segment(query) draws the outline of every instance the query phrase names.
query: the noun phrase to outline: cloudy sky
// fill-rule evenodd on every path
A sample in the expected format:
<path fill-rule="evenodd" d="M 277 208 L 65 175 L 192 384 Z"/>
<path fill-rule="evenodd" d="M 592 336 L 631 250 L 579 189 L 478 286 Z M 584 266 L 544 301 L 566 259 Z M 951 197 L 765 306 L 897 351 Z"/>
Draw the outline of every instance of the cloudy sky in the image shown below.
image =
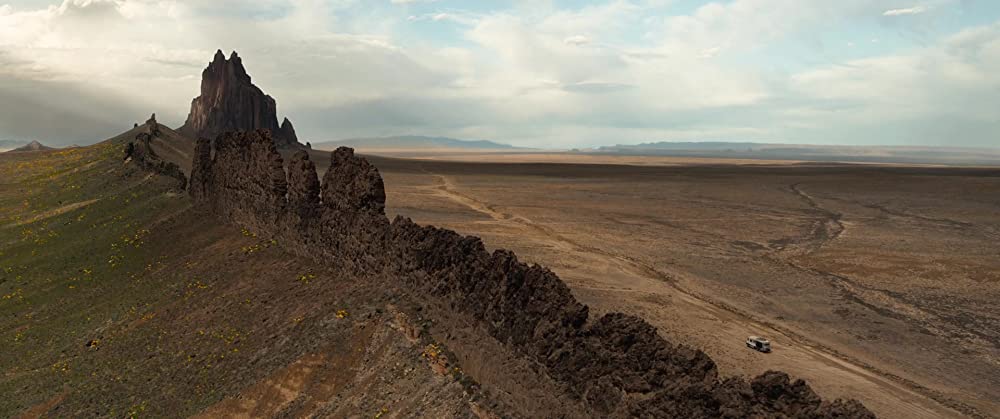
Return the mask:
<path fill-rule="evenodd" d="M 535 147 L 574 147 L 659 141 L 723 140 L 821 144 L 854 144 L 1000 146 L 1000 1 L 989 0 L 393 0 L 0 0 L 0 139 L 36 139 L 55 144 L 90 143 L 115 135 L 156 111 L 161 122 L 179 127 L 199 89 L 200 73 L 217 49 L 238 50 L 256 84 L 277 99 L 281 116 L 290 116 L 302 139 L 315 142 L 348 137 L 417 134 L 492 140 Z"/>

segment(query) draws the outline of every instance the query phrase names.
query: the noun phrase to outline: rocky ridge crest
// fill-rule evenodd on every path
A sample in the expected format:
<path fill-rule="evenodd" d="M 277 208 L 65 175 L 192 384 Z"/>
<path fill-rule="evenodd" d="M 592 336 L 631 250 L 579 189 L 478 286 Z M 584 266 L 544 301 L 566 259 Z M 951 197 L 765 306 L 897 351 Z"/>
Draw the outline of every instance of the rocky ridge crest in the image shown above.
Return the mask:
<path fill-rule="evenodd" d="M 222 134 L 213 142 L 204 138 L 197 143 L 189 191 L 197 205 L 229 222 L 277 239 L 286 250 L 371 277 L 395 278 L 400 285 L 459 314 L 557 382 L 566 393 L 594 417 L 875 417 L 857 401 L 822 401 L 803 380 L 792 381 L 782 372 L 768 372 L 748 381 L 739 377 L 721 378 L 713 361 L 704 352 L 682 345 L 674 345 L 662 338 L 654 327 L 638 317 L 617 313 L 591 318 L 587 307 L 576 300 L 565 283 L 547 268 L 521 263 L 511 251 L 499 250 L 489 253 L 480 239 L 429 226 L 420 226 L 401 216 L 390 222 L 384 212 L 386 195 L 379 170 L 348 148 L 337 149 L 321 184 L 308 154 L 301 150 L 292 156 L 286 171 L 268 130 Z"/>
<path fill-rule="evenodd" d="M 131 163 L 138 165 L 141 169 L 176 179 L 178 183 L 178 189 L 184 190 L 187 184 L 187 178 L 178 165 L 160 158 L 154 150 L 151 142 L 161 136 L 162 132 L 154 114 L 141 127 L 136 124 L 136 129 L 140 129 L 134 140 L 125 144 L 124 157 L 126 164 Z"/>

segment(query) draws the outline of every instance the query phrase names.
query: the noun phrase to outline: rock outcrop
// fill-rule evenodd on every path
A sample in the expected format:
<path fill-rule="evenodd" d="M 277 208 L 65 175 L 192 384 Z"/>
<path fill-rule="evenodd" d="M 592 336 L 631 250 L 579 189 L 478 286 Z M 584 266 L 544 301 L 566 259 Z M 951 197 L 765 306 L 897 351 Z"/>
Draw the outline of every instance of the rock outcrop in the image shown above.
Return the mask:
<path fill-rule="evenodd" d="M 124 150 L 124 159 L 127 164 L 134 164 L 144 170 L 149 171 L 172 178 L 177 180 L 178 188 L 182 190 L 187 186 L 188 180 L 178 165 L 164 160 L 156 154 L 151 143 L 154 139 L 162 135 L 160 127 L 153 114 L 133 140 L 126 144 Z"/>
<path fill-rule="evenodd" d="M 148 132 L 152 137 L 158 137 L 162 135 L 161 129 L 160 128 L 160 124 L 157 122 L 155 113 L 153 113 L 150 118 L 146 121 L 144 125 Z"/>
<path fill-rule="evenodd" d="M 594 417 L 874 417 L 858 401 L 823 402 L 802 380 L 791 381 L 785 373 L 769 372 L 750 380 L 719 377 L 715 363 L 702 351 L 665 341 L 652 326 L 636 316 L 614 313 L 592 319 L 586 306 L 577 301 L 566 284 L 547 268 L 523 263 L 510 251 L 488 252 L 480 239 L 429 226 L 420 226 L 401 216 L 390 222 L 384 212 L 386 195 L 378 169 L 346 148 L 337 149 L 321 185 L 307 153 L 293 154 L 286 172 L 268 131 L 221 134 L 213 143 L 201 139 L 195 153 L 190 191 L 195 203 L 230 222 L 277 239 L 286 250 L 374 278 L 391 278 L 407 291 L 456 313 L 552 379 Z"/>
<path fill-rule="evenodd" d="M 253 84 L 240 58 L 234 50 L 228 61 L 220 49 L 202 75 L 201 95 L 193 100 L 188 118 L 179 131 L 193 138 L 214 138 L 224 132 L 263 129 L 269 130 L 278 148 L 295 147 L 299 145 L 295 131 L 291 123 L 287 118 L 279 125 L 277 117 L 275 100 Z"/>
<path fill-rule="evenodd" d="M 297 135 L 293 126 L 290 120 L 286 116 L 283 120 L 279 128 L 278 132 L 274 134 L 277 138 L 284 139 L 287 145 L 298 145 Z"/>

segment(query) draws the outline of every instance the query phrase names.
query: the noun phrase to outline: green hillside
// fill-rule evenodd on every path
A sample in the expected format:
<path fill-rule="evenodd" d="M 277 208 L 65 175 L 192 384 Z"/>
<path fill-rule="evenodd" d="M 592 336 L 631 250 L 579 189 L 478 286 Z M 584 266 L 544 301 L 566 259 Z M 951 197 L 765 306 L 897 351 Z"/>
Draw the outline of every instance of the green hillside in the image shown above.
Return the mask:
<path fill-rule="evenodd" d="M 271 415 L 280 411 L 304 414 L 337 407 L 327 414 L 363 414 L 370 417 L 401 402 L 404 395 L 431 398 L 422 408 L 448 416 L 459 406 L 469 410 L 462 387 L 454 380 L 445 381 L 419 356 L 423 343 L 402 338 L 387 322 L 398 318 L 385 314 L 386 300 L 366 294 L 372 288 L 357 288 L 338 273 L 279 251 L 275 243 L 197 213 L 173 179 L 147 174 L 122 161 L 122 149 L 132 132 L 91 147 L 22 155 L 0 154 L 0 395 L 0 417 L 29 416 L 141 417 L 188 416 L 215 405 L 210 416 L 225 414 Z M 321 357 L 330 368 L 312 371 L 289 393 L 282 377 L 312 357 Z M 228 397 L 244 391 L 257 392 L 260 404 L 250 405 Z M 302 400 L 329 400 L 335 394 L 339 404 L 297 403 Z M 314 385 L 332 380 L 345 387 Z M 370 381 L 372 375 L 387 378 Z"/>
<path fill-rule="evenodd" d="M 68 386 L 111 385 L 123 373 L 98 362 L 97 350 L 120 339 L 118 328 L 123 324 L 150 315 L 152 307 L 162 299 L 163 284 L 147 281 L 150 272 L 162 270 L 171 257 L 169 243 L 156 237 L 169 215 L 190 206 L 169 181 L 126 168 L 121 161 L 121 145 L 112 141 L 89 147 L 31 155 L 7 154 L 0 158 L 0 261 L 0 331 L 0 363 L 4 368 L 0 393 L 16 396 L 0 398 L 0 416 L 6 416 L 61 393 Z M 108 413 L 123 413 L 124 406 L 108 406 Z M 39 389 L 47 389 L 49 394 L 38 394 Z"/>

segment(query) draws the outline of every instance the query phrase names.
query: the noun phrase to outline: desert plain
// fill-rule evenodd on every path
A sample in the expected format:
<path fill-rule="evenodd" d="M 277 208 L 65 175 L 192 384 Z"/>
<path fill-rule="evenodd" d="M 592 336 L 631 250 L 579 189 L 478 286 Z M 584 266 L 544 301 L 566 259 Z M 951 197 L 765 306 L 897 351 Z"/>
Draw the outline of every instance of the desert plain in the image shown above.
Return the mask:
<path fill-rule="evenodd" d="M 395 150 L 392 157 L 369 156 L 385 178 L 390 217 L 396 215 L 482 237 L 488 248 L 511 249 L 527 261 L 547 266 L 567 282 L 576 296 L 598 313 L 617 311 L 639 315 L 651 322 L 668 341 L 690 344 L 707 352 L 727 375 L 755 375 L 774 368 L 807 380 L 822 397 L 854 397 L 883 417 L 994 417 L 1000 410 L 1000 225 L 1000 171 L 989 168 L 961 168 L 786 162 L 711 161 L 653 157 L 620 161 L 561 155 L 551 158 L 507 153 L 490 162 L 489 154 L 467 155 L 463 162 L 456 154 L 407 156 Z M 775 350 L 769 354 L 755 353 L 743 344 L 749 334 L 770 338 Z"/>

